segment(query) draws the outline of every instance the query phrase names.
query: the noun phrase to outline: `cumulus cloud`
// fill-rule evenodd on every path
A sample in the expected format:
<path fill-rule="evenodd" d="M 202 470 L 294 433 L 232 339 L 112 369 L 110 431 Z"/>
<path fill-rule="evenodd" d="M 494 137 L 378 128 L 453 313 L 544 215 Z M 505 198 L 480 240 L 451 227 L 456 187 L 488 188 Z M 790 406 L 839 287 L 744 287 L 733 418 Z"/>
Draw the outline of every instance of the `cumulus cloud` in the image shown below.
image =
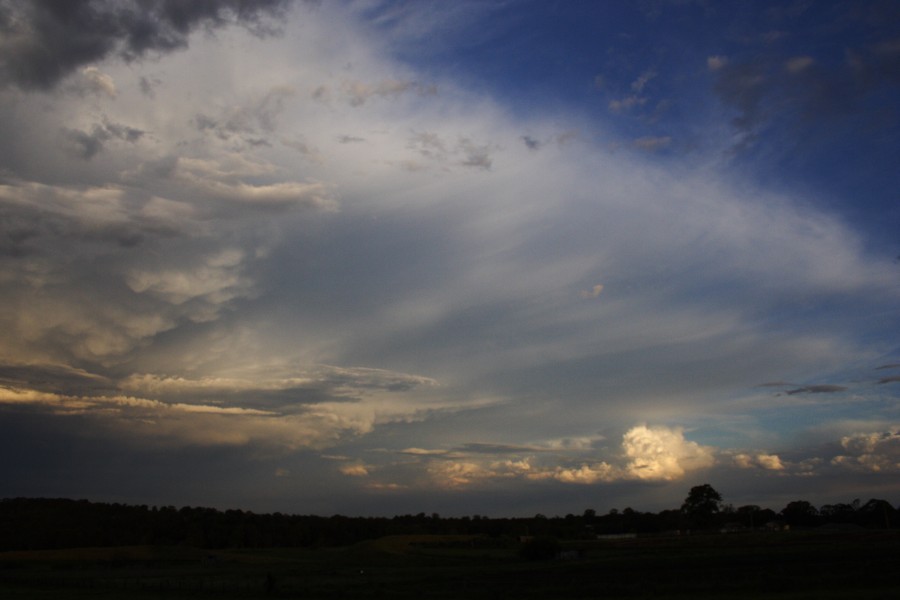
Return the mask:
<path fill-rule="evenodd" d="M 873 472 L 900 472 L 900 429 L 894 428 L 887 431 L 881 432 L 855 433 L 841 438 L 841 445 L 846 453 L 832 458 L 832 464 L 862 471 Z"/>
<path fill-rule="evenodd" d="M 611 482 L 622 478 L 622 472 L 604 461 L 599 463 L 585 464 L 575 468 L 570 468 L 558 467 L 551 472 L 538 473 L 531 476 L 534 479 L 551 478 L 564 483 L 579 484 L 588 485 L 605 482 Z"/>
<path fill-rule="evenodd" d="M 355 463 L 353 464 L 347 464 L 339 466 L 339 470 L 342 474 L 353 477 L 366 477 L 369 473 L 368 468 L 362 464 Z"/>
<path fill-rule="evenodd" d="M 485 485 L 509 480 L 532 481 L 555 481 L 563 484 L 592 485 L 629 481 L 673 481 L 683 478 L 688 472 L 711 467 L 715 462 L 715 449 L 686 440 L 681 429 L 640 425 L 631 428 L 623 436 L 620 447 L 603 458 L 597 456 L 597 438 L 581 440 L 576 443 L 555 441 L 524 446 L 470 443 L 450 451 L 415 448 L 404 450 L 403 454 L 415 457 L 422 462 L 429 476 L 440 485 L 459 488 Z M 762 468 L 776 470 L 780 468 L 778 456 L 760 454 L 753 459 Z M 497 455 L 509 455 L 504 460 L 498 460 Z"/>
<path fill-rule="evenodd" d="M 778 455 L 761 453 L 753 454 L 741 453 L 734 456 L 734 461 L 737 466 L 744 469 L 755 468 L 760 468 L 766 470 L 781 471 L 785 469 L 785 466 Z"/>
<path fill-rule="evenodd" d="M 682 477 L 686 471 L 707 468 L 713 465 L 715 460 L 712 448 L 686 440 L 681 429 L 660 427 L 649 427 L 642 425 L 633 428 L 625 434 L 622 444 L 623 450 L 629 461 L 625 468 L 628 474 L 641 480 L 672 480 Z"/>

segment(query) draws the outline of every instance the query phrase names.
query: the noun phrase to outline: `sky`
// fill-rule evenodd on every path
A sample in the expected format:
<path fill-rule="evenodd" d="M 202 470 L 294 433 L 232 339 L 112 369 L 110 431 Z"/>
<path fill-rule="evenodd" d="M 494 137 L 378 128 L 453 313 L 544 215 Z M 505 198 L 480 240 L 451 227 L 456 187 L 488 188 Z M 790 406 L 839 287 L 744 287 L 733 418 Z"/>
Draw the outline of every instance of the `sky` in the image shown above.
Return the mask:
<path fill-rule="evenodd" d="M 228 0 L 190 3 L 173 0 L 0 0 L 0 451 L 0 497 L 65 497 L 149 505 L 206 506 L 299 514 L 523 516 L 678 508 L 692 486 L 709 482 L 735 507 L 752 503 L 779 510 L 795 499 L 821 504 L 875 498 L 900 503 L 900 4 L 893 2 L 530 1 Z"/>

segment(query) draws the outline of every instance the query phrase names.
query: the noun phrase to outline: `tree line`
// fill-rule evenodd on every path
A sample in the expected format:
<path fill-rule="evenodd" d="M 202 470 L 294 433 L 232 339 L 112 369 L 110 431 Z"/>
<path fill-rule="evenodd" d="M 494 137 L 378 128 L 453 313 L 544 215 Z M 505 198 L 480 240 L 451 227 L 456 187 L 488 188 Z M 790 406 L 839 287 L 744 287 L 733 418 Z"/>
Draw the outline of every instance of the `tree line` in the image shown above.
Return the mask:
<path fill-rule="evenodd" d="M 692 487 L 681 507 L 656 513 L 613 509 L 603 516 L 588 508 L 582 514 L 548 517 L 540 514 L 523 518 L 501 518 L 480 516 L 442 517 L 436 513 L 382 517 L 313 516 L 193 507 L 132 505 L 68 499 L 14 498 L 0 500 L 0 551 L 141 545 L 182 545 L 203 548 L 306 547 L 340 546 L 391 535 L 436 534 L 474 535 L 492 538 L 550 536 L 560 539 L 591 539 L 597 536 L 621 534 L 657 534 L 679 531 L 749 530 L 767 528 L 810 528 L 828 525 L 882 529 L 900 526 L 900 510 L 882 499 L 815 506 L 804 500 L 791 501 L 779 512 L 753 505 L 731 507 L 711 485 Z"/>

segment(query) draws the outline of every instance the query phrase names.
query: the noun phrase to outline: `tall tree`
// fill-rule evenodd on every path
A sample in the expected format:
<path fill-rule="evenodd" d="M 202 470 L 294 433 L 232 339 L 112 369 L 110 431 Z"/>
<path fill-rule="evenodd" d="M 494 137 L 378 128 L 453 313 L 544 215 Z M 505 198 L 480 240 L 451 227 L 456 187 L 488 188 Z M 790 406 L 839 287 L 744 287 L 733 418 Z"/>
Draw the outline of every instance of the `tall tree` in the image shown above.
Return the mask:
<path fill-rule="evenodd" d="M 692 527 L 703 528 L 712 526 L 722 507 L 722 495 L 709 484 L 704 484 L 691 488 L 681 508 L 682 513 L 687 517 L 689 523 Z"/>

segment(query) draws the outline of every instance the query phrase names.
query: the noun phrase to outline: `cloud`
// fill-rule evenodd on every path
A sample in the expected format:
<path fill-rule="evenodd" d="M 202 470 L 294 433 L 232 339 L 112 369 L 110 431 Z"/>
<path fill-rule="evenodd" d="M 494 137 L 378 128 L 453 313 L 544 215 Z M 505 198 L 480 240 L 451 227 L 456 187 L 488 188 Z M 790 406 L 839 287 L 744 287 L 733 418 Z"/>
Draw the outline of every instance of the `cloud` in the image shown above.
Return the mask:
<path fill-rule="evenodd" d="M 65 128 L 61 130 L 65 139 L 74 155 L 85 160 L 90 160 L 103 150 L 106 142 L 112 139 L 117 139 L 132 143 L 136 143 L 147 133 L 136 128 L 107 121 L 101 124 L 96 124 L 90 132 Z"/>
<path fill-rule="evenodd" d="M 333 210 L 337 205 L 325 185 L 317 182 L 309 183 L 294 181 L 277 181 L 270 183 L 246 183 L 244 179 L 258 179 L 277 174 L 277 168 L 270 164 L 254 160 L 235 153 L 228 153 L 214 159 L 183 157 L 168 157 L 159 161 L 147 161 L 129 176 L 139 180 L 151 175 L 181 183 L 213 199 L 244 205 L 269 208 L 293 208 L 302 207 L 323 210 Z"/>
<path fill-rule="evenodd" d="M 760 468 L 766 470 L 781 471 L 786 468 L 779 456 L 774 454 L 767 454 L 763 453 L 753 454 L 742 453 L 734 455 L 734 462 L 740 468 L 748 469 L 751 468 Z"/>
<path fill-rule="evenodd" d="M 99 95 L 104 95 L 110 98 L 115 98 L 118 94 L 114 80 L 108 74 L 104 73 L 94 66 L 89 66 L 81 70 L 82 81 L 76 84 L 76 89 L 83 93 L 91 93 Z"/>
<path fill-rule="evenodd" d="M 813 385 L 805 386 L 786 391 L 787 395 L 802 394 L 811 394 L 834 393 L 846 391 L 848 388 L 840 385 L 826 384 L 822 384 L 818 385 Z"/>
<path fill-rule="evenodd" d="M 754 136 L 782 124 L 793 130 L 816 127 L 821 123 L 864 114 L 872 109 L 868 102 L 872 100 L 877 103 L 882 91 L 900 82 L 900 52 L 892 40 L 884 39 L 883 33 L 872 30 L 872 42 L 863 47 L 839 48 L 846 60 L 837 61 L 806 55 L 784 55 L 770 49 L 754 54 L 730 57 L 726 63 L 712 56 L 707 62 L 715 78 L 714 91 L 723 103 L 738 112 L 732 124 L 745 135 L 744 142 L 752 142 Z M 857 17 L 850 11 L 844 18 L 849 23 L 856 21 Z"/>
<path fill-rule="evenodd" d="M 583 290 L 580 292 L 580 296 L 586 299 L 593 298 L 597 298 L 603 291 L 604 287 L 601 283 L 593 286 L 590 290 Z"/>
<path fill-rule="evenodd" d="M 236 148 L 271 145 L 267 137 L 276 132 L 280 120 L 289 103 L 297 93 L 295 87 L 281 84 L 273 86 L 262 93 L 222 107 L 212 115 L 206 112 L 197 113 L 192 121 L 199 132 L 213 135 L 221 141 L 237 144 Z"/>
<path fill-rule="evenodd" d="M 541 147 L 542 143 L 538 140 L 526 135 L 521 137 L 524 144 L 531 150 L 537 150 Z"/>
<path fill-rule="evenodd" d="M 629 461 L 625 468 L 630 476 L 644 480 L 671 480 L 681 478 L 687 471 L 711 467 L 715 462 L 714 454 L 712 449 L 684 439 L 682 430 L 662 427 L 649 427 L 641 425 L 630 429 L 623 438 L 622 448 Z"/>
<path fill-rule="evenodd" d="M 151 53 L 165 53 L 187 47 L 190 33 L 199 27 L 216 28 L 235 23 L 260 33 L 274 30 L 264 21 L 268 17 L 280 15 L 289 3 L 283 0 L 227 0 L 211 3 L 202 2 L 176 3 L 154 0 L 143 2 L 132 0 L 111 2 L 107 0 L 71 0 L 65 3 L 43 2 L 3 2 L 0 6 L 0 83 L 16 85 L 24 89 L 48 90 L 74 70 L 112 55 L 118 55 L 127 60 L 134 60 Z"/>
<path fill-rule="evenodd" d="M 796 74 L 807 69 L 816 63 L 812 57 L 806 56 L 798 56 L 788 59 L 785 63 L 785 69 L 792 74 Z"/>
<path fill-rule="evenodd" d="M 670 136 L 655 137 L 651 136 L 644 136 L 633 141 L 634 147 L 647 152 L 656 152 L 671 145 L 672 139 Z"/>
<path fill-rule="evenodd" d="M 375 83 L 367 83 L 359 81 L 344 81 L 341 90 L 351 106 L 360 107 L 373 98 L 389 99 L 398 97 L 403 94 L 410 92 L 420 96 L 429 96 L 437 93 L 436 87 L 432 85 L 424 85 L 416 82 L 393 80 L 386 80 Z M 326 93 L 318 88 L 316 94 L 318 98 L 326 98 Z"/>
<path fill-rule="evenodd" d="M 900 430 L 893 428 L 883 432 L 856 433 L 841 438 L 841 445 L 846 453 L 832 458 L 832 464 L 857 470 L 869 472 L 900 472 Z"/>
<path fill-rule="evenodd" d="M 250 446 L 281 454 L 304 448 L 323 449 L 371 431 L 376 424 L 413 419 L 426 408 L 441 409 L 441 403 L 432 401 L 411 402 L 402 398 L 416 387 L 432 385 L 429 379 L 374 369 L 341 369 L 323 366 L 315 370 L 267 379 L 256 377 L 244 379 L 212 377 L 195 380 L 150 374 L 132 375 L 119 382 L 73 370 L 64 370 L 59 374 L 78 383 L 79 395 L 34 389 L 28 382 L 38 373 L 47 371 L 50 367 L 37 368 L 12 364 L 0 370 L 0 405 L 35 410 L 49 418 L 83 417 L 84 435 L 96 435 L 177 446 Z M 356 469 L 347 474 L 362 475 L 360 468 Z M 45 384 L 44 390 L 59 388 Z"/>
<path fill-rule="evenodd" d="M 651 80 L 657 76 L 657 73 L 652 69 L 646 71 L 640 75 L 637 79 L 632 82 L 631 87 L 632 91 L 636 93 L 642 92 L 647 85 Z"/>
<path fill-rule="evenodd" d="M 340 465 L 339 470 L 342 474 L 353 477 L 366 477 L 369 473 L 368 469 L 364 464 L 352 464 Z"/>
<path fill-rule="evenodd" d="M 710 71 L 717 71 L 725 67 L 728 63 L 728 59 L 726 56 L 716 55 L 707 58 L 707 66 Z"/>
<path fill-rule="evenodd" d="M 262 461 L 257 473 L 345 473 L 347 489 L 434 490 L 438 485 L 542 494 L 574 484 L 648 490 L 674 486 L 707 468 L 732 468 L 734 451 L 693 443 L 671 422 L 719 436 L 719 422 L 759 423 L 733 434 L 748 449 L 759 435 L 780 452 L 741 450 L 759 478 L 800 473 L 800 462 L 766 431 L 774 398 L 743 386 L 755 381 L 811 381 L 825 370 L 878 353 L 868 344 L 898 303 L 896 264 L 874 254 L 860 233 L 798 191 L 779 193 L 720 162 L 607 150 L 613 142 L 629 146 L 637 135 L 597 118 L 539 107 L 525 112 L 436 75 L 421 70 L 396 62 L 360 4 L 323 3 L 315 14 L 293 13 L 284 35 L 260 40 L 235 27 L 190 37 L 190 53 L 148 50 L 140 61 L 121 62 L 128 43 L 119 37 L 101 62 L 77 63 L 55 94 L 19 89 L 0 92 L 0 132 L 5 133 L 0 180 L 0 331 L 0 383 L 8 392 L 3 411 L 118 448 L 166 446 Z M 786 55 L 767 62 L 758 85 L 803 85 L 823 67 L 821 60 L 792 75 L 785 70 Z M 663 76 L 628 77 L 618 96 L 623 111 L 637 108 Z M 809 419 L 822 418 L 820 386 L 781 383 L 805 401 Z M 731 54 L 708 75 L 717 80 L 751 59 Z M 635 144 L 644 150 L 672 147 L 674 138 L 647 135 Z M 345 457 L 323 467 L 314 448 Z M 890 392 L 889 387 L 853 386 L 861 394 Z M 767 90 L 756 108 L 765 117 Z M 651 418 L 662 426 L 632 426 Z"/>
<path fill-rule="evenodd" d="M 621 113 L 629 110 L 635 107 L 645 105 L 649 100 L 645 97 L 641 97 L 636 95 L 631 95 L 623 98 L 610 100 L 608 107 L 611 112 L 616 113 Z"/>
<path fill-rule="evenodd" d="M 622 472 L 604 461 L 599 463 L 585 464 L 575 468 L 567 468 L 559 467 L 551 473 L 534 474 L 530 478 L 537 479 L 541 479 L 551 477 L 556 480 L 565 483 L 573 484 L 590 485 L 605 482 L 611 482 L 622 478 Z"/>
<path fill-rule="evenodd" d="M 438 485 L 458 488 L 491 485 L 504 481 L 555 481 L 563 484 L 582 485 L 610 484 L 631 481 L 673 481 L 683 478 L 688 472 L 711 467 L 715 462 L 715 449 L 685 440 L 681 429 L 640 425 L 631 428 L 624 434 L 619 449 L 603 457 L 597 456 L 597 438 L 574 441 L 560 440 L 524 446 L 499 444 L 469 443 L 449 451 L 414 448 L 406 449 L 402 453 L 420 460 L 430 479 Z M 779 469 L 778 456 L 761 454 L 754 460 L 762 468 L 774 470 Z M 509 457 L 499 461 L 496 455 L 504 455 Z"/>

